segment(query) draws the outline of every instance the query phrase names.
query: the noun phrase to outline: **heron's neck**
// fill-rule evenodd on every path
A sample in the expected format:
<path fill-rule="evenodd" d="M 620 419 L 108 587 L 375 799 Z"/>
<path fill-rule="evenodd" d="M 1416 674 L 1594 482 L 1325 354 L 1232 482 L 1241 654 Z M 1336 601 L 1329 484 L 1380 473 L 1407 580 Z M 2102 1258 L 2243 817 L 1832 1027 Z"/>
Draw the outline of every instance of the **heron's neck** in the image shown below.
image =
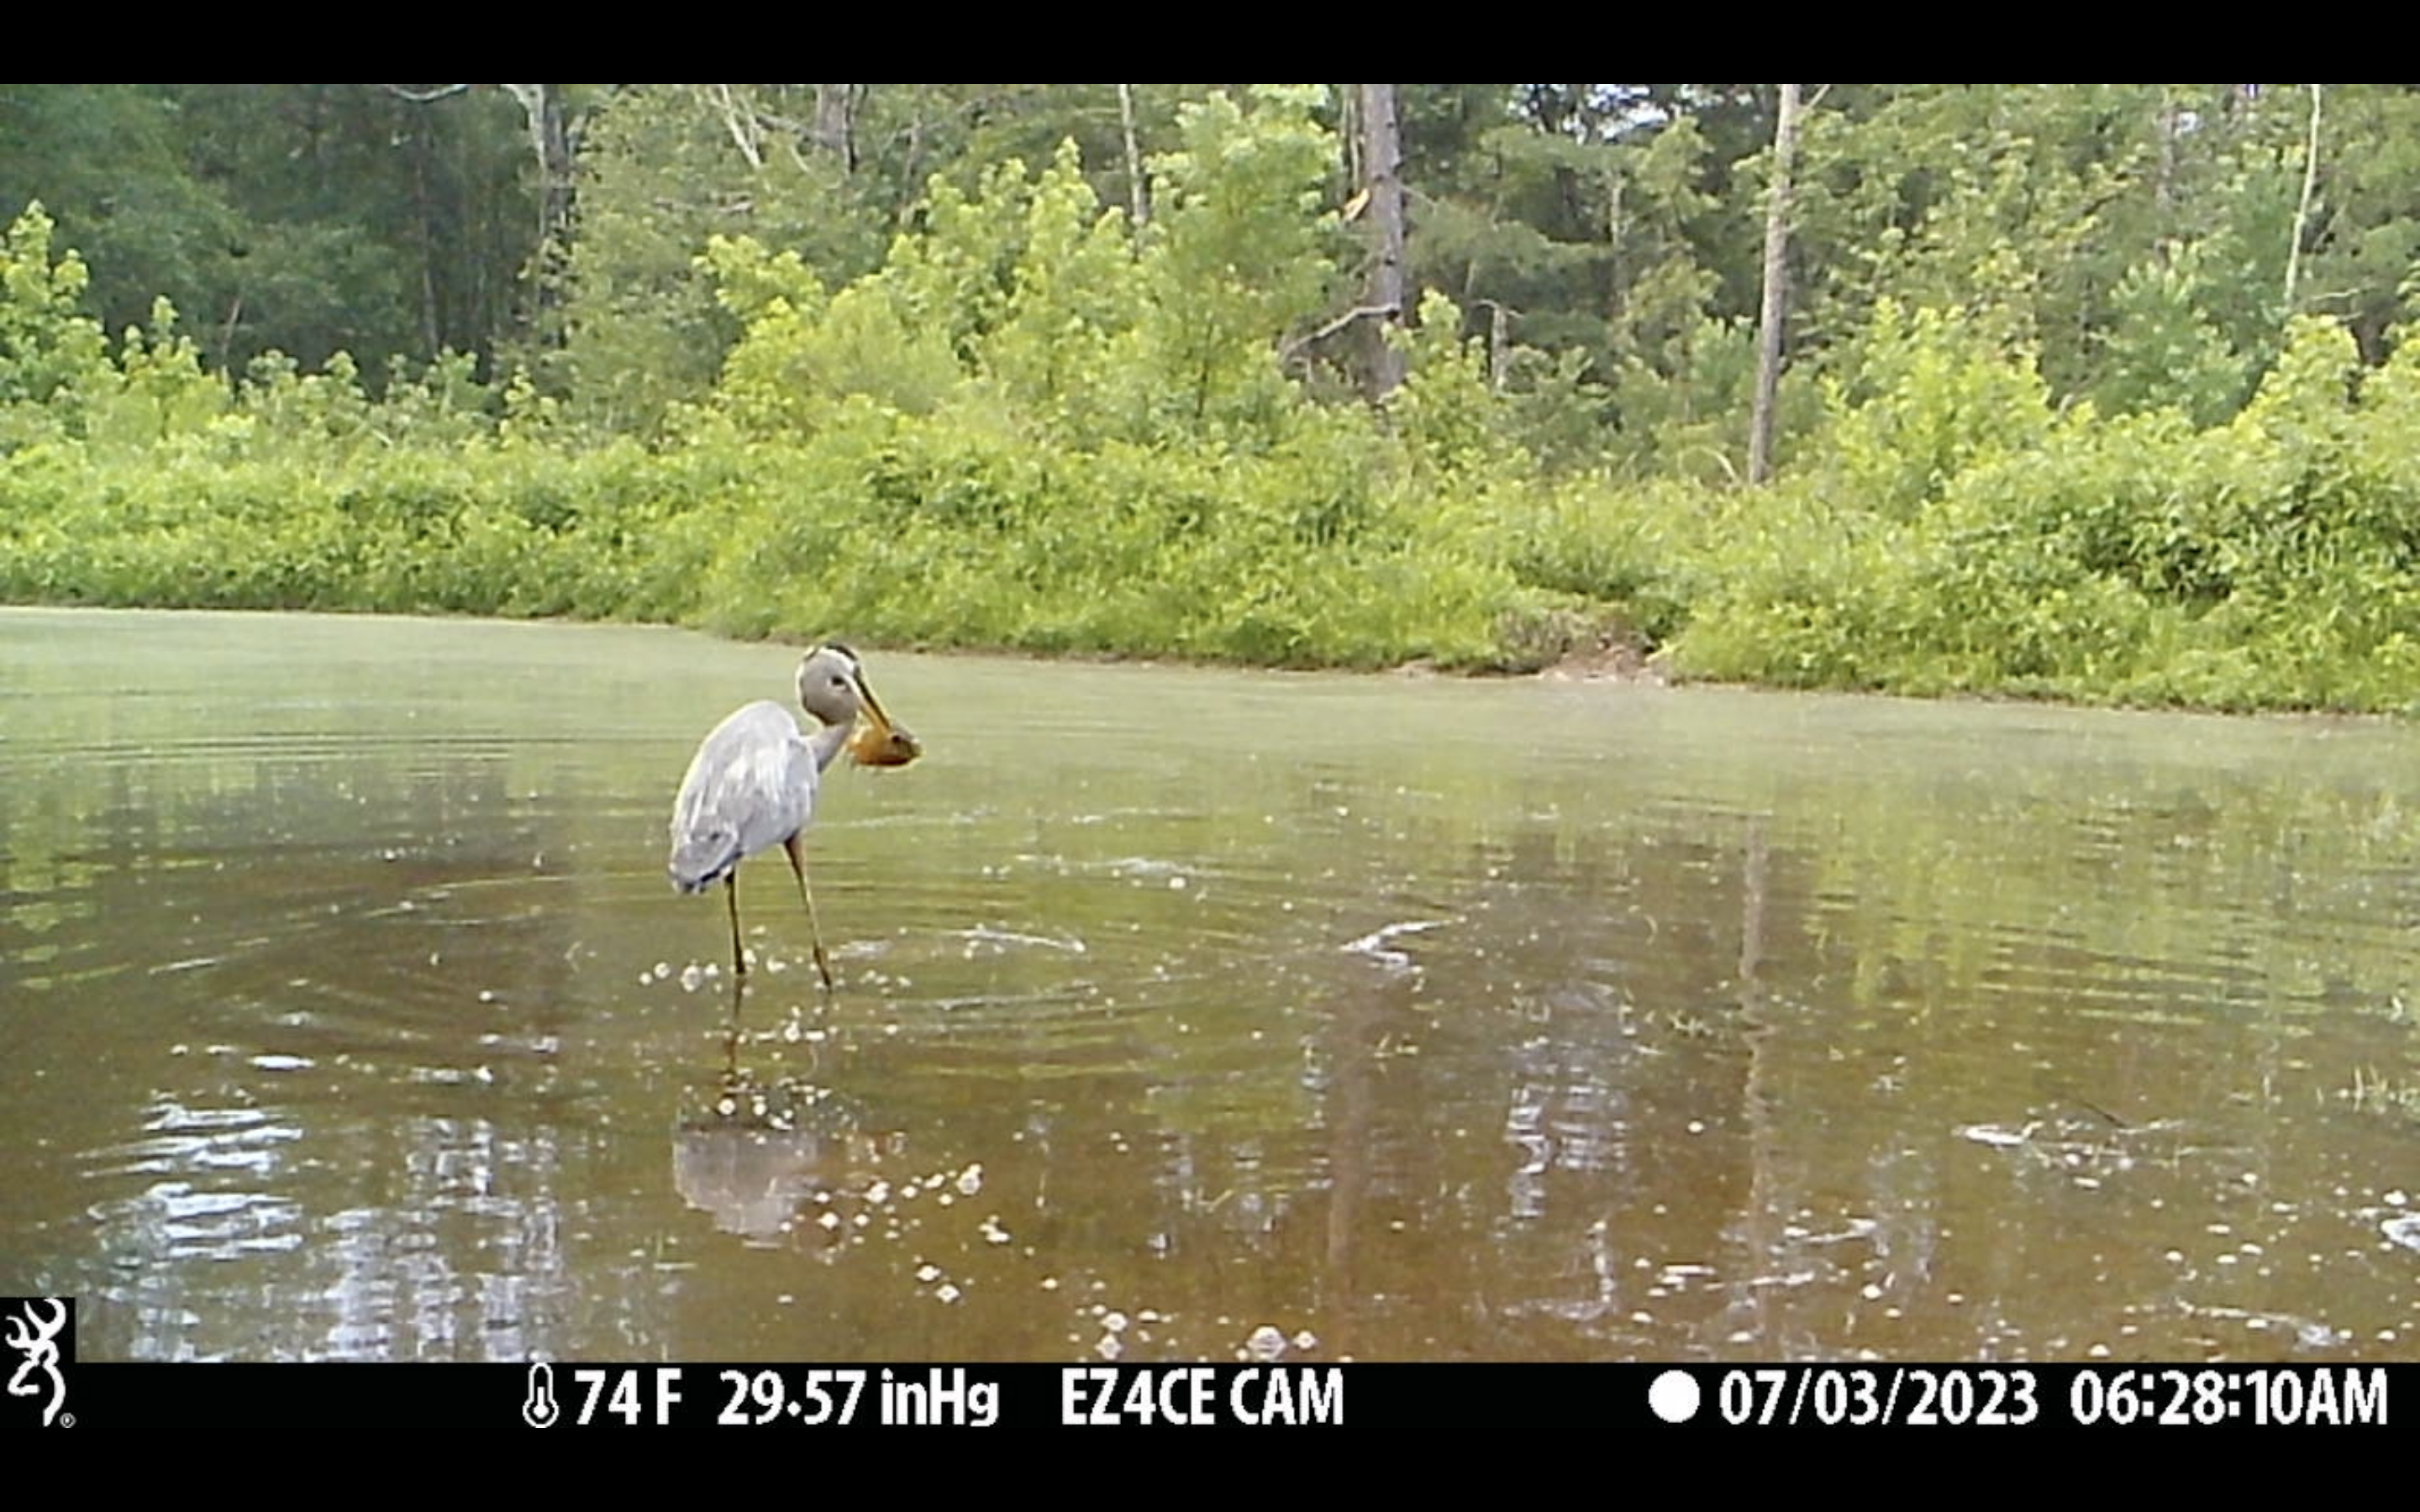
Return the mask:
<path fill-rule="evenodd" d="M 853 720 L 844 723 L 822 724 L 808 739 L 818 774 L 828 769 L 845 748 L 854 724 Z"/>

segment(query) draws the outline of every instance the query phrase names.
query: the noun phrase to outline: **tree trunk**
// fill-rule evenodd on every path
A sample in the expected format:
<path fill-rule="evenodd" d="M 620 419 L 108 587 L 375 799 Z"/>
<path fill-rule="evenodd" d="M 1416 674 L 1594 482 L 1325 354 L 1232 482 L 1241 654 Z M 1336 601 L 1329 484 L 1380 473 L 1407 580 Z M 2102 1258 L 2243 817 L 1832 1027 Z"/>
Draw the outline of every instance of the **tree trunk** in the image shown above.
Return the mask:
<path fill-rule="evenodd" d="M 410 153 L 413 171 L 414 214 L 420 263 L 420 312 L 424 355 L 433 358 L 443 345 L 438 280 L 441 254 L 429 172 L 432 148 L 425 123 L 415 121 L 410 135 Z"/>
<path fill-rule="evenodd" d="M 1488 360 L 1489 385 L 1492 393 L 1499 394 L 1505 393 L 1507 365 L 1509 359 L 1509 312 L 1501 301 L 1489 300 L 1481 301 L 1489 310 Z"/>
<path fill-rule="evenodd" d="M 567 255 L 572 191 L 572 148 L 559 86 L 546 84 L 506 84 L 503 86 L 523 109 L 538 170 L 536 242 L 528 268 L 529 312 L 533 328 L 537 324 L 536 316 L 558 297 L 561 269 Z"/>
<path fill-rule="evenodd" d="M 2289 318 L 2293 314 L 2303 244 L 2306 234 L 2316 185 L 2316 167 L 2319 143 L 2321 85 L 2315 84 L 2309 85 L 2310 108 L 2304 171 L 2285 277 L 2284 297 L 2285 312 Z"/>
<path fill-rule="evenodd" d="M 1758 363 L 1752 409 L 1748 474 L 1751 485 L 1764 485 L 1771 477 L 1775 412 L 1788 298 L 1786 260 L 1791 194 L 1800 102 L 1800 85 L 1780 85 L 1764 242 Z"/>
<path fill-rule="evenodd" d="M 1149 202 L 1144 170 L 1139 150 L 1132 85 L 1119 84 L 1117 87 L 1119 102 L 1125 168 L 1129 191 L 1131 229 L 1138 233 L 1149 220 Z"/>
<path fill-rule="evenodd" d="M 2159 239 L 2154 251 L 2164 262 L 2168 230 L 2173 222 L 2173 216 L 2179 140 L 2183 116 L 2173 98 L 2164 97 L 2155 118 L 2157 147 L 2154 182 L 2154 201 L 2158 215 L 2155 230 Z"/>
<path fill-rule="evenodd" d="M 1363 304 L 1379 314 L 1364 323 L 1369 390 L 1373 400 L 1384 402 L 1405 377 L 1405 355 L 1386 339 L 1388 329 L 1404 323 L 1406 203 L 1402 177 L 1402 142 L 1395 85 L 1359 85 L 1363 188 L 1368 196 L 1374 257 Z"/>
<path fill-rule="evenodd" d="M 851 85 L 815 84 L 813 136 L 816 146 L 832 154 L 839 162 L 845 173 L 852 173 L 857 165 L 854 147 L 854 120 L 860 86 Z"/>

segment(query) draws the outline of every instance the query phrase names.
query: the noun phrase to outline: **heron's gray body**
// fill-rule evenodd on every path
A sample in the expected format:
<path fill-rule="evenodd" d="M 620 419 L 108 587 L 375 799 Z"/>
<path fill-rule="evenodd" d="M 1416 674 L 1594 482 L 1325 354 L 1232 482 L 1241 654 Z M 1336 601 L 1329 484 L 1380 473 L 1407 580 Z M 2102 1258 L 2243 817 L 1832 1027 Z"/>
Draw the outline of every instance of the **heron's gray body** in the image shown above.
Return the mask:
<path fill-rule="evenodd" d="M 691 894 L 722 880 L 731 931 L 735 981 L 748 973 L 737 903 L 737 869 L 746 857 L 780 844 L 787 855 L 808 918 L 815 965 L 827 991 L 834 985 L 809 888 L 800 836 L 813 816 L 821 774 L 845 748 L 855 748 L 862 764 L 893 766 L 914 760 L 922 751 L 911 733 L 891 722 L 868 687 L 854 653 L 835 642 L 806 653 L 795 679 L 800 705 L 818 727 L 809 735 L 784 707 L 770 702 L 750 702 L 711 730 L 691 760 L 675 800 L 667 872 L 676 891 Z"/>
<path fill-rule="evenodd" d="M 849 731 L 845 724 L 824 725 L 813 738 L 802 734 L 796 719 L 779 703 L 762 700 L 735 711 L 709 733 L 692 759 L 679 792 L 671 825 L 672 849 L 668 870 L 676 892 L 694 893 L 729 875 L 742 858 L 785 841 L 801 831 L 812 817 L 821 772 L 838 756 Z"/>

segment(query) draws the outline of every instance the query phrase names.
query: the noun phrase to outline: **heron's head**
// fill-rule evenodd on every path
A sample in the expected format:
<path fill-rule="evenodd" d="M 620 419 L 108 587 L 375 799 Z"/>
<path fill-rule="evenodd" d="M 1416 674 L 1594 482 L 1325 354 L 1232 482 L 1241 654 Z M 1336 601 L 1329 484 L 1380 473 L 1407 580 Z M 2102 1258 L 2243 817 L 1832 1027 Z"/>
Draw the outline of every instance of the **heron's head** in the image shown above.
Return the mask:
<path fill-rule="evenodd" d="M 921 743 L 907 729 L 892 722 L 866 681 L 858 656 L 845 646 L 833 641 L 811 650 L 801 661 L 797 676 L 800 705 L 824 725 L 849 725 L 848 750 L 861 765 L 900 767 L 921 756 Z"/>

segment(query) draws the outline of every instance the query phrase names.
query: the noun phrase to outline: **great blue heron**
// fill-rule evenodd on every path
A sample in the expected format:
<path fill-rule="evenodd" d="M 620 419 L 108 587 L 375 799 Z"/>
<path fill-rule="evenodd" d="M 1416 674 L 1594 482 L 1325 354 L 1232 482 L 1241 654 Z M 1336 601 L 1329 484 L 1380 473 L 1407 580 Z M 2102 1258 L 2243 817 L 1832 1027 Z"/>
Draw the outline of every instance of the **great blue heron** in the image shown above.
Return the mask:
<path fill-rule="evenodd" d="M 741 859 L 779 843 L 787 853 L 809 919 L 814 962 L 827 991 L 833 983 L 805 874 L 799 836 L 813 816 L 820 775 L 845 748 L 861 765 L 902 766 L 922 753 L 915 736 L 891 721 L 866 683 L 857 656 L 835 642 L 812 650 L 801 659 L 797 675 L 798 700 L 820 726 L 808 735 L 784 707 L 768 700 L 745 705 L 721 721 L 702 742 L 682 782 L 671 824 L 670 876 L 676 892 L 698 893 L 720 878 L 726 886 L 737 978 L 747 974 L 736 901 L 736 872 Z"/>

